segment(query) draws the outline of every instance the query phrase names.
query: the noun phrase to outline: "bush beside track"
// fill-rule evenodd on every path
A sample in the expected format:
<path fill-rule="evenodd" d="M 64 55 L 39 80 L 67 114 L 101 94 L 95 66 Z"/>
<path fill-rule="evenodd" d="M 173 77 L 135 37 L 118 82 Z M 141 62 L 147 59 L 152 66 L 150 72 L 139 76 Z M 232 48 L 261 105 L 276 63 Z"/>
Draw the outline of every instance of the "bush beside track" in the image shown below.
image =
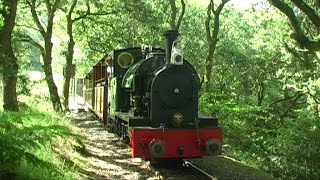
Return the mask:
<path fill-rule="evenodd" d="M 232 157 L 248 165 L 265 171 L 280 179 L 320 179 L 320 174 L 320 143 L 318 140 L 320 136 L 319 120 L 310 109 L 304 107 L 290 112 L 290 116 L 285 118 L 281 118 L 281 108 L 276 109 L 268 107 L 240 104 L 221 96 L 222 97 L 212 94 L 206 93 L 201 96 L 200 103 L 200 108 L 204 114 L 216 116 L 220 119 L 220 123 L 224 131 L 224 144 L 227 144 L 225 155 Z"/>
<path fill-rule="evenodd" d="M 74 164 L 69 162 L 77 161 L 77 156 L 71 153 L 79 144 L 76 142 L 81 138 L 76 132 L 68 120 L 59 115 L 35 106 L 30 107 L 23 103 L 20 106 L 20 112 L 8 112 L 0 111 L 0 179 L 75 179 L 81 176 L 78 170 L 79 170 Z M 66 157 L 70 157 L 69 161 Z M 46 104 L 43 102 L 39 104 Z"/>

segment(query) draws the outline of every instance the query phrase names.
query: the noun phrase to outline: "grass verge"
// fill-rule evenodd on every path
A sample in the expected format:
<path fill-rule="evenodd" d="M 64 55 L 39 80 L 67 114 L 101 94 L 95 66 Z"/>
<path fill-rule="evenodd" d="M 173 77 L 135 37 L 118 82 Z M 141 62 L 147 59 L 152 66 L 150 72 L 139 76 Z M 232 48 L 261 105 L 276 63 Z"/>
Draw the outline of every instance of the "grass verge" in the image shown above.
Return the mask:
<path fill-rule="evenodd" d="M 20 112 L 10 112 L 0 111 L 0 179 L 81 179 L 81 169 L 86 166 L 84 161 L 82 161 L 80 156 L 76 154 L 76 149 L 80 146 L 80 142 L 82 138 L 77 131 L 72 125 L 70 121 L 62 117 L 62 116 L 49 111 L 44 111 L 38 108 L 24 105 L 20 108 Z"/>

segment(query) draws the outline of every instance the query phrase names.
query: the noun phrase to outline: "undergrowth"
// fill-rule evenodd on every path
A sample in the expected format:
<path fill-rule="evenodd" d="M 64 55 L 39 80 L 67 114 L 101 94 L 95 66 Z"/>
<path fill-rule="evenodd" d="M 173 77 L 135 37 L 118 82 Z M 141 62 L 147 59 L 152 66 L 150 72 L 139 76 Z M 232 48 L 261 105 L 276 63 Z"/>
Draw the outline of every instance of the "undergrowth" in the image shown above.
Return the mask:
<path fill-rule="evenodd" d="M 319 117 L 315 116 L 311 111 L 306 108 L 302 108 L 293 110 L 288 117 L 280 119 L 277 113 L 270 109 L 252 105 L 240 104 L 234 101 L 217 99 L 213 94 L 204 94 L 200 100 L 200 105 L 201 111 L 207 115 L 217 116 L 224 132 L 224 143 L 228 145 L 227 155 L 237 159 L 249 165 L 263 170 L 271 174 L 278 179 L 320 179 L 320 164 L 319 160 L 320 156 L 320 142 L 318 141 L 320 138 Z"/>
<path fill-rule="evenodd" d="M 20 112 L 10 112 L 0 111 L 0 179 L 75 179 L 79 174 L 77 167 L 72 163 L 67 163 L 65 157 L 72 158 L 64 152 L 73 152 L 82 137 L 75 132 L 69 121 L 61 116 L 49 111 L 44 111 L 40 112 L 38 108 L 32 108 L 25 104 L 20 107 Z M 67 160 L 72 162 L 74 160 Z"/>

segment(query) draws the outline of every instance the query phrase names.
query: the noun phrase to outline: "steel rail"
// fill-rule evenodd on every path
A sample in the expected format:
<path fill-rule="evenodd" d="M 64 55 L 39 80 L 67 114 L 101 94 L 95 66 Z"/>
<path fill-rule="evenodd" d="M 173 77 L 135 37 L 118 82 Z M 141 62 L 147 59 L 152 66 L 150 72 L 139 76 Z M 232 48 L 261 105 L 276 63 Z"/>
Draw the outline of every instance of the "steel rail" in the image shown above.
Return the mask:
<path fill-rule="evenodd" d="M 203 174 L 205 175 L 212 180 L 218 180 L 218 179 L 209 174 L 200 168 L 190 162 L 186 160 L 184 160 L 184 163 L 191 166 L 192 167 L 199 171 Z"/>

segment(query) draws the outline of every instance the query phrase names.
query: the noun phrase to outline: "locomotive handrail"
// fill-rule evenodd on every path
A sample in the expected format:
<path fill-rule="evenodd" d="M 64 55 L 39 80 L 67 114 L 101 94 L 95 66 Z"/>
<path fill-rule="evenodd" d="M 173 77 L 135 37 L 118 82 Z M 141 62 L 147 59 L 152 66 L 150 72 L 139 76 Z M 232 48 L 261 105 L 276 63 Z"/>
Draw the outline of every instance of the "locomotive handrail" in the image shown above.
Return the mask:
<path fill-rule="evenodd" d="M 102 79 L 95 80 L 95 83 L 97 83 L 105 81 L 105 78 L 100 78 Z"/>

